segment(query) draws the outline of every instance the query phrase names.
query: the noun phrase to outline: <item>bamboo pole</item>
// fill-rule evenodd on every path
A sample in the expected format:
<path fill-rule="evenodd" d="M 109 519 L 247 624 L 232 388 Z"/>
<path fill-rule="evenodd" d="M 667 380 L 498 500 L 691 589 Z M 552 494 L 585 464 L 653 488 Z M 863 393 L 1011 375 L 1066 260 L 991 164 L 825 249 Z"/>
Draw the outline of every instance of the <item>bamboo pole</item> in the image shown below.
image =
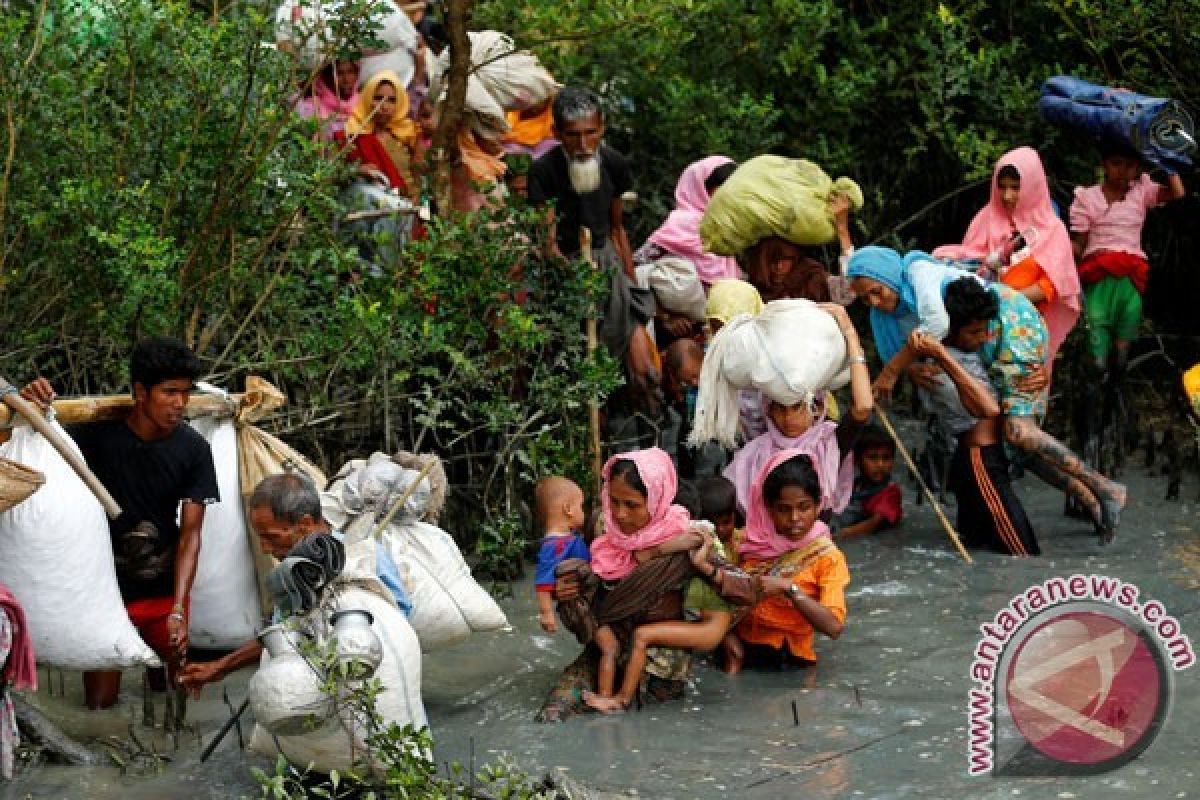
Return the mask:
<path fill-rule="evenodd" d="M 923 479 L 908 451 L 895 430 L 885 410 L 877 404 L 875 411 L 881 423 L 894 442 L 909 469 L 918 482 L 925 497 L 937 515 L 944 529 L 959 553 L 968 564 L 973 564 L 973 560 L 963 545 L 957 532 L 947 518 L 937 500 Z"/>
<path fill-rule="evenodd" d="M 597 487 L 596 498 L 600 497 L 603 487 L 602 471 L 603 465 L 600 430 L 600 416 L 598 403 L 594 399 L 589 402 L 589 424 L 592 467 Z M 598 328 L 594 311 L 586 319 L 587 351 L 590 360 L 598 347 Z M 582 258 L 594 269 L 596 268 L 592 252 L 592 235 L 590 229 L 583 225 L 579 234 Z"/>
<path fill-rule="evenodd" d="M 134 403 L 130 395 L 113 396 L 88 396 L 55 400 L 52 404 L 56 420 L 64 425 L 126 418 L 132 411 Z M 227 397 L 205 394 L 195 394 L 189 399 L 186 414 L 189 418 L 232 416 L 242 399 L 242 394 L 232 394 Z M 0 406 L 0 428 L 10 428 L 18 423 L 16 412 L 6 406 Z"/>

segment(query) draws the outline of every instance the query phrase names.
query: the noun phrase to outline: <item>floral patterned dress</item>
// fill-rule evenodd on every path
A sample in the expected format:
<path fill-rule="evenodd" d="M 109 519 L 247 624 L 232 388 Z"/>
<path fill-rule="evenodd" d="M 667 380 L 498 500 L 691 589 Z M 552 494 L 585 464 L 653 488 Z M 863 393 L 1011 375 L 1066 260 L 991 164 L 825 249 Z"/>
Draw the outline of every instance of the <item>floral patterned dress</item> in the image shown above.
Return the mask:
<path fill-rule="evenodd" d="M 1016 382 L 1029 374 L 1030 369 L 1046 363 L 1048 351 L 1048 332 L 1044 321 L 1037 309 L 1025 296 L 1005 285 L 996 283 L 987 287 L 998 299 L 998 313 L 988 326 L 988 340 L 979 351 L 979 356 L 999 394 L 1003 413 L 1010 416 L 1036 416 L 1046 413 L 1048 391 L 1024 392 L 1016 388 Z"/>

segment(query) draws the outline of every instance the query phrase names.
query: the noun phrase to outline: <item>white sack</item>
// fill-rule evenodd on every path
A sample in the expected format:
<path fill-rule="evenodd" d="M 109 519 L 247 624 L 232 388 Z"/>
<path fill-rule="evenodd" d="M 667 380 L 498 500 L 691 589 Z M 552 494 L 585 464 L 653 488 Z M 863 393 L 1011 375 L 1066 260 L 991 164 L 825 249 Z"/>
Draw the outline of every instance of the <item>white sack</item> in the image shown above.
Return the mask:
<path fill-rule="evenodd" d="M 332 52 L 332 33 L 328 21 L 334 12 L 328 4 L 323 4 L 318 0 L 285 0 L 277 9 L 275 17 L 275 34 L 277 48 L 295 55 L 301 67 L 307 70 L 315 70 L 327 59 L 326 54 Z"/>
<path fill-rule="evenodd" d="M 676 256 L 667 256 L 647 265 L 646 280 L 648 287 L 653 290 L 660 305 L 667 310 L 684 315 L 696 322 L 703 322 L 705 318 L 706 298 L 703 286 L 698 277 L 694 264 L 688 259 Z"/>
<path fill-rule="evenodd" d="M 368 54 L 359 61 L 359 88 L 378 72 L 388 70 L 395 72 L 406 88 L 415 74 L 415 55 L 418 45 L 418 34 L 406 13 L 394 7 L 382 17 L 380 26 L 374 36 L 387 46 L 381 52 Z"/>
<path fill-rule="evenodd" d="M 340 588 L 332 610 L 365 609 L 373 615 L 372 628 L 383 644 L 383 659 L 374 676 L 382 683 L 383 691 L 377 696 L 377 710 L 387 725 L 393 723 L 400 727 L 410 724 L 419 729 L 428 725 L 420 693 L 421 675 L 421 651 L 415 632 L 402 613 L 379 594 L 387 590 L 380 586 L 378 591 L 371 591 L 357 585 Z M 346 770 L 365 754 L 363 728 L 347 710 L 307 734 L 297 736 L 278 736 L 279 748 L 270 734 L 256 724 L 250 743 L 250 750 L 272 757 L 281 752 L 292 762 L 301 766 L 310 765 L 317 771 Z M 269 655 L 264 652 L 261 664 L 269 663 Z"/>
<path fill-rule="evenodd" d="M 206 507 L 202 531 L 201 548 L 191 598 L 189 629 L 190 640 L 196 646 L 214 648 L 235 648 L 254 638 L 261 618 L 253 555 L 242 507 L 238 467 L 237 432 L 231 419 L 200 418 L 190 424 L 208 441 L 212 451 L 221 501 Z"/>
<path fill-rule="evenodd" d="M 503 33 L 489 30 L 469 33 L 471 45 L 471 63 L 480 82 L 495 101 L 506 111 L 518 111 L 538 106 L 553 96 L 559 90 L 559 85 L 531 52 L 517 50 L 511 38 Z M 443 54 L 448 64 L 449 48 Z"/>
<path fill-rule="evenodd" d="M 102 507 L 79 477 L 42 436 L 24 425 L 14 429 L 11 440 L 0 447 L 0 455 L 41 471 L 47 477 L 44 486 L 29 499 L 0 515 L 0 580 L 12 590 L 26 612 L 38 662 L 69 669 L 92 670 L 115 669 L 138 665 L 156 666 L 161 662 L 130 623 L 118 587 L 107 519 Z M 74 449 L 74 444 L 57 423 L 52 423 Z"/>
<path fill-rule="evenodd" d="M 508 625 L 506 617 L 491 595 L 472 578 L 470 570 L 452 536 L 434 525 L 423 522 L 434 494 L 429 477 L 424 478 L 379 537 L 394 561 L 413 608 L 409 620 L 426 653 L 464 641 L 473 632 L 498 630 Z M 349 461 L 322 495 L 322 511 L 329 522 L 349 535 L 351 531 L 367 535 L 416 480 L 420 470 L 403 468 L 385 453 L 374 453 L 369 459 Z"/>
<path fill-rule="evenodd" d="M 696 447 L 713 438 L 728 448 L 734 448 L 739 416 L 738 389 L 757 388 L 777 403 L 790 405 L 800 402 L 811 402 L 819 390 L 842 387 L 848 380 L 845 340 L 835 320 L 811 301 L 804 299 L 787 299 L 769 302 L 758 316 L 738 315 L 721 328 L 706 353 L 701 374 L 693 431 L 688 441 Z"/>

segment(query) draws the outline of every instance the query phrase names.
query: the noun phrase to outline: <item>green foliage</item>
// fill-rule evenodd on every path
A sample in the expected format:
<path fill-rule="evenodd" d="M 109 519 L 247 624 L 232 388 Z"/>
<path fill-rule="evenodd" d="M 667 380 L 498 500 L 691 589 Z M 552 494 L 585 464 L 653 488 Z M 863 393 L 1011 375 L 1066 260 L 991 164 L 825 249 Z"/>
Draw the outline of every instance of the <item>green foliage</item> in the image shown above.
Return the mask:
<path fill-rule="evenodd" d="M 470 218 L 435 219 L 400 259 L 369 263 L 334 224 L 346 211 L 341 195 L 350 168 L 315 137 L 315 125 L 290 113 L 296 89 L 310 77 L 289 56 L 260 44 L 274 39 L 272 21 L 258 4 L 242 4 L 215 16 L 198 15 L 186 2 L 48 0 L 46 7 L 20 1 L 0 19 L 0 129 L 3 133 L 0 154 L 0 358 L 13 381 L 45 374 L 63 394 L 125 392 L 124 364 L 133 341 L 146 334 L 171 333 L 182 337 L 209 361 L 213 381 L 236 390 L 245 374 L 262 374 L 286 392 L 291 403 L 276 428 L 329 469 L 374 450 L 425 450 L 443 456 L 456 491 L 447 527 L 471 545 L 482 522 L 515 519 L 532 480 L 551 472 L 585 476 L 586 404 L 604 397 L 617 381 L 612 361 L 586 354 L 581 322 L 596 302 L 597 277 L 578 265 L 543 262 L 529 255 L 544 236 L 538 216 L 518 208 Z M 370 46 L 372 0 L 352 0 L 340 50 Z M 489 567 L 511 576 L 523 542 L 511 528 L 506 547 L 489 551 Z"/>

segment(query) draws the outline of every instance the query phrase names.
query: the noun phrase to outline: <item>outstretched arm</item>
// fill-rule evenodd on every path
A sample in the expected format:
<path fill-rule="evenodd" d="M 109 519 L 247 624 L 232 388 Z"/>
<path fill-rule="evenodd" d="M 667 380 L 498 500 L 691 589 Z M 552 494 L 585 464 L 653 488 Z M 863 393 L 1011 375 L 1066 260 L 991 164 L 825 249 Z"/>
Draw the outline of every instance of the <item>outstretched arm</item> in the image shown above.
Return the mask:
<path fill-rule="evenodd" d="M 935 359 L 954 384 L 967 412 L 977 419 L 993 418 L 999 416 L 1001 412 L 999 405 L 992 393 L 978 380 L 970 375 L 962 365 L 950 355 L 942 343 L 919 331 L 914 331 L 910 336 L 907 346 L 920 355 Z"/>
<path fill-rule="evenodd" d="M 835 319 L 846 342 L 846 353 L 850 362 L 851 380 L 852 406 L 849 413 L 854 420 L 860 423 L 866 423 L 872 415 L 874 404 L 870 376 L 865 357 L 857 332 L 844 307 L 834 303 L 823 303 L 818 306 Z"/>
<path fill-rule="evenodd" d="M 1178 173 L 1173 173 L 1168 176 L 1168 181 L 1166 186 L 1160 186 L 1157 199 L 1160 204 L 1182 199 L 1186 194 L 1186 190 L 1181 177 Z"/>

